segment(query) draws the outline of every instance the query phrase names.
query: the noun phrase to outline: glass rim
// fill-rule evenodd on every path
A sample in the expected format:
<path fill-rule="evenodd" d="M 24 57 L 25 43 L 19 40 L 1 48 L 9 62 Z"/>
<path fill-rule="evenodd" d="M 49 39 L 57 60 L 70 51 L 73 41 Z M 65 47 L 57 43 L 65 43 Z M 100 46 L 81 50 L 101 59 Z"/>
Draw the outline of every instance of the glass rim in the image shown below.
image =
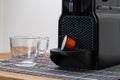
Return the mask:
<path fill-rule="evenodd" d="M 50 38 L 46 36 L 44 37 L 40 37 L 40 39 L 48 39 Z"/>
<path fill-rule="evenodd" d="M 40 37 L 36 36 L 11 36 L 10 39 L 40 39 Z"/>

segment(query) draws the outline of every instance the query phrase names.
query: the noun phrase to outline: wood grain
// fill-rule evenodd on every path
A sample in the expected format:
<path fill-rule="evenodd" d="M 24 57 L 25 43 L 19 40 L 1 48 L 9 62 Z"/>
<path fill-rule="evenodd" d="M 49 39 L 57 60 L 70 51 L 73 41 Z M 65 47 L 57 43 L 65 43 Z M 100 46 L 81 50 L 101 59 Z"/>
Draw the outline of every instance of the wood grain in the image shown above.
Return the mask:
<path fill-rule="evenodd" d="M 0 53 L 0 60 L 7 60 L 11 58 L 12 56 L 10 52 L 5 52 L 7 53 Z"/>
<path fill-rule="evenodd" d="M 0 80 L 24 80 L 22 79 L 14 78 L 8 77 L 0 76 Z"/>
<path fill-rule="evenodd" d="M 37 76 L 29 75 L 25 74 L 17 73 L 10 72 L 0 71 L 0 76 L 11 78 L 13 78 L 13 80 L 16 79 L 21 80 L 19 79 L 24 80 L 61 80 L 59 79 L 47 78 L 48 77 Z"/>

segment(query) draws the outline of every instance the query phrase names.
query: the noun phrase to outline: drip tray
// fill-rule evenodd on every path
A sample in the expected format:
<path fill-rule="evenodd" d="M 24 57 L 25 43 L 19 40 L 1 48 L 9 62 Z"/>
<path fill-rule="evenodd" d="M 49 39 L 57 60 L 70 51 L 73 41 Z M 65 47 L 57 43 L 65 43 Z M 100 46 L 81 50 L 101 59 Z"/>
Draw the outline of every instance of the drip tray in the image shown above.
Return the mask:
<path fill-rule="evenodd" d="M 54 49 L 51 49 L 50 52 L 50 57 L 53 62 L 57 65 L 61 67 L 72 68 L 87 69 L 91 69 L 95 67 L 93 67 L 94 65 L 94 60 L 95 62 L 94 57 L 92 52 L 88 50 L 84 50 L 76 49 L 72 51 L 63 51 L 58 48 Z"/>

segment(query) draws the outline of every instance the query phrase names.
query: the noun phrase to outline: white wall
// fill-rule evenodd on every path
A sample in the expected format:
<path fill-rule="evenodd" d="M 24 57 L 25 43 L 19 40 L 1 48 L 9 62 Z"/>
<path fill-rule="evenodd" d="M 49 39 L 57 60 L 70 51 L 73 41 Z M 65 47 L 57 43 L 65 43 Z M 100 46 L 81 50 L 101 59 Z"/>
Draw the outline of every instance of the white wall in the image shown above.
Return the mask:
<path fill-rule="evenodd" d="M 57 38 L 58 32 L 58 20 L 61 13 L 61 0 L 3 0 L 3 34 L 2 32 L 3 37 L 3 41 L 2 50 L 0 48 L 0 52 L 4 52 L 9 51 L 9 37 L 12 36 L 24 35 L 29 36 L 49 36 L 50 38 L 50 44 L 49 49 L 56 47 L 57 47 L 57 42 L 58 36 Z"/>
<path fill-rule="evenodd" d="M 0 1 L 0 50 L 2 45 L 1 44 L 2 37 L 1 36 L 1 12 L 2 14 L 1 9 L 1 0 Z"/>
<path fill-rule="evenodd" d="M 3 13 L 3 10 L 2 12 L 3 8 L 3 3 L 2 2 L 4 1 L 0 0 L 0 52 L 3 48 L 2 47 L 2 35 L 3 37 L 2 32 L 2 23 L 3 19 L 2 21 L 3 17 L 2 19 L 3 15 L 2 17 Z"/>

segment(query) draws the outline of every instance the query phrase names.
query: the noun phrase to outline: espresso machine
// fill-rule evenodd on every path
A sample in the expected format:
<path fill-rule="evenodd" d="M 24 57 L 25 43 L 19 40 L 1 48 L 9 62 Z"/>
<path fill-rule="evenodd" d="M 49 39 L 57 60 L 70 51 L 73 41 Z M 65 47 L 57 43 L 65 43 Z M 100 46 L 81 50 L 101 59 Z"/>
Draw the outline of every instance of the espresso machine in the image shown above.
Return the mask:
<path fill-rule="evenodd" d="M 112 66 L 120 64 L 120 20 L 120 13 L 119 15 L 120 9 L 120 1 L 118 0 L 74 0 L 62 0 L 62 13 L 59 19 L 58 32 L 58 48 L 50 50 L 50 57 L 53 62 L 57 65 L 64 68 L 85 69 L 95 70 L 96 69 L 101 69 Z M 65 35 L 69 36 L 70 37 L 76 41 L 76 48 L 73 50 L 62 50 L 60 49 L 62 45 L 61 45 Z"/>

